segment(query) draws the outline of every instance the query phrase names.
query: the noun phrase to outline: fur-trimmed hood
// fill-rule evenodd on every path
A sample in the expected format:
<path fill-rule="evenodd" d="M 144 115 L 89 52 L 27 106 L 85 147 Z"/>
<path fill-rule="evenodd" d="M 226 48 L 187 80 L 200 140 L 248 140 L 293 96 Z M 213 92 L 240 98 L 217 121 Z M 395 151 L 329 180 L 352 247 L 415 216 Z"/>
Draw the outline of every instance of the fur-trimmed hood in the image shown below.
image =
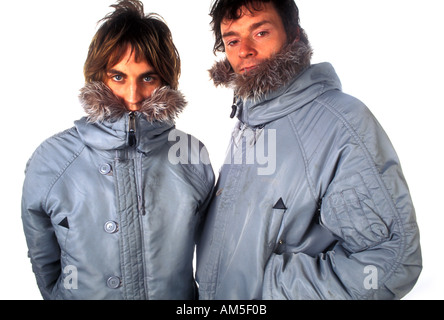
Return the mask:
<path fill-rule="evenodd" d="M 113 150 L 125 148 L 130 145 L 130 141 L 135 138 L 138 150 L 146 153 L 152 151 L 165 144 L 168 140 L 168 132 L 174 128 L 177 115 L 183 110 L 187 103 L 181 93 L 166 86 L 156 89 L 151 96 L 142 102 L 140 110 L 133 113 L 127 109 L 123 101 L 116 96 L 107 85 L 102 82 L 91 82 L 81 89 L 79 98 L 87 116 L 75 122 L 76 127 L 83 142 L 90 147 L 100 150 Z M 131 115 L 135 121 L 133 131 L 129 128 Z"/>
<path fill-rule="evenodd" d="M 221 85 L 234 89 L 236 112 L 231 114 L 236 116 L 241 122 L 251 126 L 259 126 L 285 116 L 308 104 L 324 93 L 331 90 L 341 90 L 341 83 L 332 65 L 328 63 L 311 64 L 312 51 L 310 46 L 299 42 L 288 45 L 280 52 L 254 69 L 247 75 L 240 75 L 235 73 L 226 59 L 216 63 L 210 71 L 211 76 L 216 86 Z"/>
<path fill-rule="evenodd" d="M 124 114 L 129 112 L 122 100 L 115 96 L 109 87 L 102 82 L 91 82 L 80 90 L 79 100 L 88 116 L 88 122 L 101 122 L 105 121 L 114 122 L 121 118 Z M 183 95 L 178 91 L 165 86 L 155 90 L 152 95 L 141 103 L 141 108 L 139 112 L 144 115 L 149 122 L 161 122 L 174 123 L 179 113 L 183 111 L 187 103 Z"/>
<path fill-rule="evenodd" d="M 216 86 L 222 85 L 234 89 L 236 96 L 243 99 L 249 99 L 258 100 L 265 95 L 277 90 L 286 84 L 308 67 L 309 67 L 312 55 L 312 51 L 311 46 L 300 41 L 289 44 L 273 57 L 261 63 L 259 67 L 251 71 L 246 75 L 236 74 L 227 59 L 215 63 L 209 71 L 211 78 Z"/>

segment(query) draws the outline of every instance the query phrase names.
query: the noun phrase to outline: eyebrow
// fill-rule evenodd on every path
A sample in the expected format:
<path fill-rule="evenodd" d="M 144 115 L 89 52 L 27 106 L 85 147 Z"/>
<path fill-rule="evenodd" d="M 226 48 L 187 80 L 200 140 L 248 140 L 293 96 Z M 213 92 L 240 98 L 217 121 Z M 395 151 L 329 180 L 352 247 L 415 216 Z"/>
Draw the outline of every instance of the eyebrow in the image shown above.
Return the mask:
<path fill-rule="evenodd" d="M 128 75 L 116 69 L 111 69 L 107 71 L 107 74 L 119 75 L 125 77 Z M 140 75 L 139 77 L 144 77 L 158 75 L 158 73 L 153 70 L 154 71 L 149 71 Z"/>
<path fill-rule="evenodd" d="M 108 75 L 109 74 L 113 74 L 117 75 L 126 76 L 126 74 L 122 72 L 115 69 L 109 69 L 111 70 L 107 70 Z"/>
<path fill-rule="evenodd" d="M 272 24 L 271 22 L 267 20 L 265 20 L 252 24 L 249 28 L 249 30 L 250 32 L 266 24 Z M 227 32 L 222 34 L 222 38 L 233 36 L 235 36 L 239 35 L 239 33 L 234 31 L 229 31 Z"/>

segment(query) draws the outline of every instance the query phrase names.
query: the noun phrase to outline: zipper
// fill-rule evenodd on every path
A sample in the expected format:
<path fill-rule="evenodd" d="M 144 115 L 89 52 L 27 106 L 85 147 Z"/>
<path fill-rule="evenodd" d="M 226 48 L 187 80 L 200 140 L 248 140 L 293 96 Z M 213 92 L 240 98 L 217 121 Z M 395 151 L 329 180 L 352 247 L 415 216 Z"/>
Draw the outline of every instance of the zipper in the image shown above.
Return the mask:
<path fill-rule="evenodd" d="M 131 147 L 135 146 L 137 142 L 136 133 L 136 117 L 134 112 L 130 112 L 129 114 L 128 129 L 128 145 Z"/>
<path fill-rule="evenodd" d="M 134 148 L 137 144 L 136 129 L 136 113 L 132 111 L 129 113 L 128 124 L 128 145 L 131 149 L 128 150 L 128 159 L 132 159 L 134 160 L 136 179 L 137 189 L 137 193 L 138 211 L 144 215 L 144 212 L 142 202 L 142 189 L 141 185 L 142 177 L 142 154 Z"/>
<path fill-rule="evenodd" d="M 136 147 L 137 143 L 136 128 L 137 130 L 136 119 L 136 112 L 130 111 L 128 117 L 128 140 L 127 142 L 129 147 L 127 155 L 128 159 L 132 159 L 134 162 L 134 170 L 136 185 L 137 207 L 138 217 L 140 225 L 140 231 L 143 236 L 144 232 L 143 221 L 142 216 L 145 216 L 145 213 L 142 194 L 143 194 L 142 183 L 143 178 L 142 175 L 142 153 L 137 151 Z M 145 254 L 142 254 L 142 261 L 143 269 L 142 273 L 143 285 L 145 292 L 145 299 L 149 298 L 148 297 L 148 284 L 145 280 L 145 269 L 147 265 Z M 140 244 L 142 252 L 145 252 L 145 244 L 143 240 L 141 240 Z"/>
<path fill-rule="evenodd" d="M 144 213 L 141 196 L 142 192 L 141 184 L 142 178 L 142 154 L 133 148 L 131 147 L 135 147 L 137 143 L 136 132 L 136 114 L 132 110 L 129 114 L 128 123 L 128 142 L 127 140 L 128 146 L 133 149 L 128 149 L 128 159 L 132 159 L 134 160 L 136 176 L 137 190 L 138 208 L 140 214 L 144 215 Z"/>

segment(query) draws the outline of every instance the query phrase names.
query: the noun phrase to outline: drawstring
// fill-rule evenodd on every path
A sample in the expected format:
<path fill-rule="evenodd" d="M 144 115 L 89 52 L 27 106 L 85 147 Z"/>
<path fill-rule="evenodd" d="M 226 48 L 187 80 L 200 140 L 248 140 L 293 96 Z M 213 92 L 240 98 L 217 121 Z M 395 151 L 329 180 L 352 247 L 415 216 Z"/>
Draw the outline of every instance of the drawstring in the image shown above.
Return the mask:
<path fill-rule="evenodd" d="M 238 106 L 236 104 L 236 98 L 234 95 L 233 100 L 232 111 L 230 115 L 230 118 L 234 118 L 236 114 Z"/>

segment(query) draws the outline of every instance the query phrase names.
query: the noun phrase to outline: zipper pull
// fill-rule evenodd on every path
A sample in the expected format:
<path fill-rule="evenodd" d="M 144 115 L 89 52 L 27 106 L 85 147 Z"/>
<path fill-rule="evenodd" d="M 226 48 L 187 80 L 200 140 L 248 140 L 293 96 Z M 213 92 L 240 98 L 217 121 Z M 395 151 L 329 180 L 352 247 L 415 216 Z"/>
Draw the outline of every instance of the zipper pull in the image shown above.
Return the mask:
<path fill-rule="evenodd" d="M 130 112 L 129 114 L 128 131 L 128 145 L 131 147 L 135 146 L 137 141 L 136 136 L 136 121 L 134 112 Z"/>
<path fill-rule="evenodd" d="M 236 98 L 234 95 L 233 100 L 232 111 L 230 115 L 230 118 L 234 118 L 236 114 L 238 106 L 237 106 L 236 102 Z"/>

